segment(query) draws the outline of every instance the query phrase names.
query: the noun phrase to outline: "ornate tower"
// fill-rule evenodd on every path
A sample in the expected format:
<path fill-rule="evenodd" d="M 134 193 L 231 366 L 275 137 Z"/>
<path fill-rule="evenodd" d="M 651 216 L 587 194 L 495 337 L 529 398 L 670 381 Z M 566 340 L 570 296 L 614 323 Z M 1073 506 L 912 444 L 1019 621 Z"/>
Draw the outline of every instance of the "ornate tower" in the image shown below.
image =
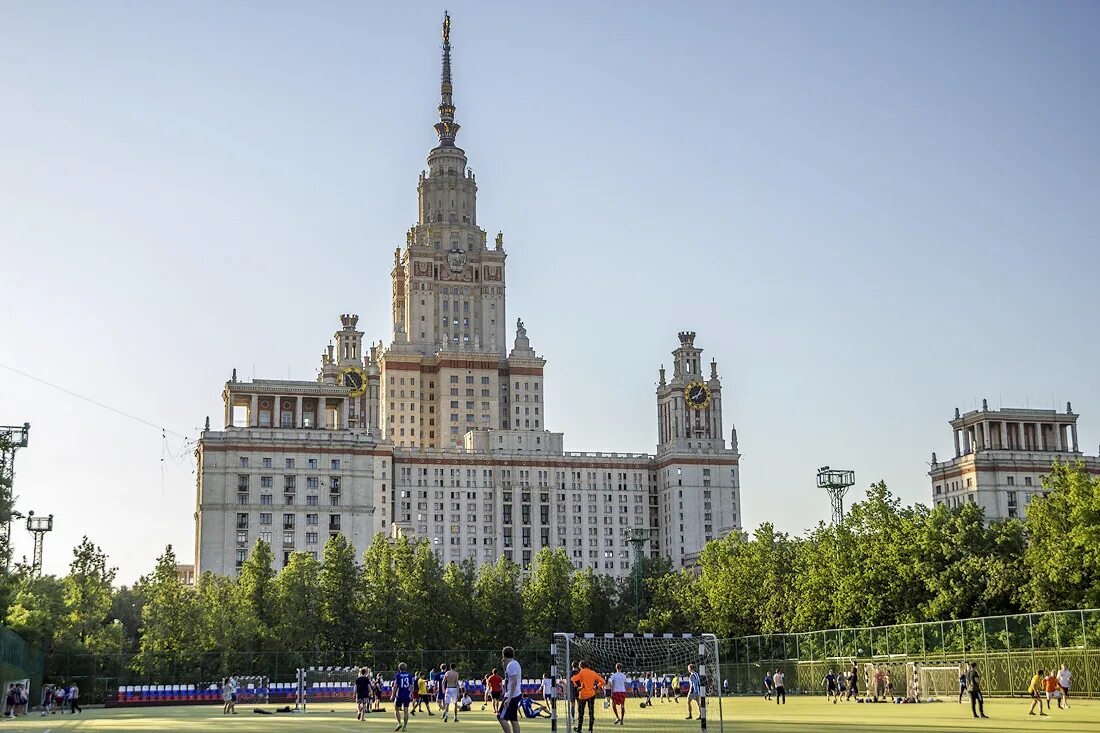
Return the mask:
<path fill-rule="evenodd" d="M 697 561 L 697 550 L 707 542 L 740 529 L 739 506 L 739 457 L 736 444 L 736 430 L 731 431 L 732 446 L 726 448 L 722 424 L 722 393 L 717 362 L 712 359 L 707 376 L 703 373 L 702 350 L 695 345 L 695 332 L 686 331 L 678 334 L 680 345 L 673 353 L 673 374 L 671 380 L 667 379 L 665 368 L 660 367 L 657 394 L 658 443 L 657 459 L 661 520 L 661 545 L 674 562 L 687 568 Z"/>

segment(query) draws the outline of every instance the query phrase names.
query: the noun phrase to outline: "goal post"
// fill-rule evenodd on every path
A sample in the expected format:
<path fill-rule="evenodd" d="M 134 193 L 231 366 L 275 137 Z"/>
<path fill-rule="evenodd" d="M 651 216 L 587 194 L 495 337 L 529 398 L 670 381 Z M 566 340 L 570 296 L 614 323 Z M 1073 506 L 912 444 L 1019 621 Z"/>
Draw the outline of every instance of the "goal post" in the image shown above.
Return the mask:
<path fill-rule="evenodd" d="M 967 670 L 964 664 L 944 665 L 921 665 L 918 672 L 922 693 L 926 699 L 931 700 L 935 699 L 940 700 L 958 696 L 960 689 L 960 677 Z"/>
<path fill-rule="evenodd" d="M 627 697 L 623 707 L 625 717 L 630 717 L 630 711 L 644 708 L 646 721 L 658 720 L 681 731 L 688 711 L 694 719 L 698 719 L 701 731 L 723 731 L 720 660 L 717 637 L 712 634 L 563 633 L 556 633 L 551 644 L 552 668 L 551 731 L 557 733 L 560 716 L 566 720 L 566 733 L 574 731 L 579 715 L 571 681 L 575 665 L 587 660 L 593 671 L 608 679 L 620 663 L 627 680 Z M 660 690 L 679 687 L 680 694 L 661 696 Z M 693 695 L 692 672 L 698 675 L 698 693 Z M 559 700 L 563 703 L 563 711 L 558 709 Z"/>
<path fill-rule="evenodd" d="M 298 676 L 298 698 L 296 708 L 306 711 L 310 703 L 356 702 L 355 689 L 355 680 L 358 675 L 360 667 L 354 666 L 315 666 L 300 669 Z"/>

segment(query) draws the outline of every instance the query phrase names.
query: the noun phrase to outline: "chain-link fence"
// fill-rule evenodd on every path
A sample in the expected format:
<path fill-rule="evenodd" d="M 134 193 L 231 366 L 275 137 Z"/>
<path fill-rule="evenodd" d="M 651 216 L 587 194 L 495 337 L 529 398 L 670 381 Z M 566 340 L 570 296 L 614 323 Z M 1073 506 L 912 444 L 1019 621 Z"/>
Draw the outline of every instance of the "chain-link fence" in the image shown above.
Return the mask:
<path fill-rule="evenodd" d="M 43 664 L 43 657 L 30 648 L 24 639 L 8 629 L 0 627 L 0 682 L 22 679 L 31 679 L 31 689 L 29 697 L 33 700 L 41 685 Z"/>
<path fill-rule="evenodd" d="M 1100 609 L 1090 609 L 875 627 L 837 629 L 791 634 L 760 635 L 721 640 L 720 649 L 723 679 L 728 680 L 730 692 L 744 694 L 762 691 L 765 671 L 783 670 L 789 691 L 810 694 L 823 693 L 822 680 L 827 671 L 846 669 L 853 663 L 872 663 L 885 667 L 898 680 L 908 661 L 923 665 L 945 665 L 976 661 L 987 693 L 993 695 L 1023 695 L 1036 669 L 1057 670 L 1065 662 L 1073 674 L 1071 693 L 1086 697 L 1100 696 Z"/>

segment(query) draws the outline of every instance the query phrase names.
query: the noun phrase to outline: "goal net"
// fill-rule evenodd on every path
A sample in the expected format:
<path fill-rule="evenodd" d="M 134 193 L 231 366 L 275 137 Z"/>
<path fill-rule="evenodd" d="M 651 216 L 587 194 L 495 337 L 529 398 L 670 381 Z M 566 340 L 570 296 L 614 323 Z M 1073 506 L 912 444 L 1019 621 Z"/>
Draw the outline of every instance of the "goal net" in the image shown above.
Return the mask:
<path fill-rule="evenodd" d="M 304 668 L 301 672 L 301 678 L 299 690 L 299 705 L 304 711 L 310 703 L 356 703 L 355 683 L 360 667 L 347 667 L 319 666 Z M 368 675 L 373 677 L 372 673 L 368 670 Z"/>
<path fill-rule="evenodd" d="M 963 665 L 948 665 L 934 666 L 919 666 L 919 677 L 922 694 L 926 700 L 941 700 L 953 697 L 958 697 L 960 689 L 960 675 L 964 673 L 965 669 Z"/>
<path fill-rule="evenodd" d="M 557 633 L 551 646 L 553 662 L 551 677 L 555 680 L 554 696 L 551 702 L 552 730 L 558 730 L 558 717 L 565 718 L 568 731 L 576 730 L 581 714 L 590 719 L 587 704 L 581 705 L 577 699 L 578 691 L 570 681 L 582 661 L 607 681 L 621 663 L 626 685 L 622 716 L 628 722 L 633 716 L 656 722 L 659 727 L 673 727 L 682 730 L 688 716 L 698 721 L 702 730 L 723 730 L 720 662 L 716 636 L 711 634 L 581 634 Z M 612 690 L 600 691 L 592 708 L 598 727 L 603 728 L 617 717 L 612 705 Z"/>
<path fill-rule="evenodd" d="M 267 676 L 241 676 L 236 678 L 238 683 L 237 696 L 237 700 L 238 704 L 242 703 L 257 704 L 267 704 L 269 700 L 269 680 Z"/>

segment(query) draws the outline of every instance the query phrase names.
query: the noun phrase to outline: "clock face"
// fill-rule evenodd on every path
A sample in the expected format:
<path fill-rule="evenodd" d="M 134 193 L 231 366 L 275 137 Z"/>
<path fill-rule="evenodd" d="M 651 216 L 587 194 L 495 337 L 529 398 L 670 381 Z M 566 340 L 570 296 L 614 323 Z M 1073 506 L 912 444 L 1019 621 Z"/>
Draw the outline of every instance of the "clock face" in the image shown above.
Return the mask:
<path fill-rule="evenodd" d="M 357 367 L 348 367 L 341 372 L 340 379 L 340 385 L 351 389 L 349 396 L 354 398 L 363 395 L 366 389 L 366 383 L 364 371 Z"/>
<path fill-rule="evenodd" d="M 693 409 L 700 410 L 708 406 L 710 401 L 710 392 L 708 388 L 704 383 L 697 381 L 692 381 L 685 386 L 684 395 L 688 405 Z"/>

